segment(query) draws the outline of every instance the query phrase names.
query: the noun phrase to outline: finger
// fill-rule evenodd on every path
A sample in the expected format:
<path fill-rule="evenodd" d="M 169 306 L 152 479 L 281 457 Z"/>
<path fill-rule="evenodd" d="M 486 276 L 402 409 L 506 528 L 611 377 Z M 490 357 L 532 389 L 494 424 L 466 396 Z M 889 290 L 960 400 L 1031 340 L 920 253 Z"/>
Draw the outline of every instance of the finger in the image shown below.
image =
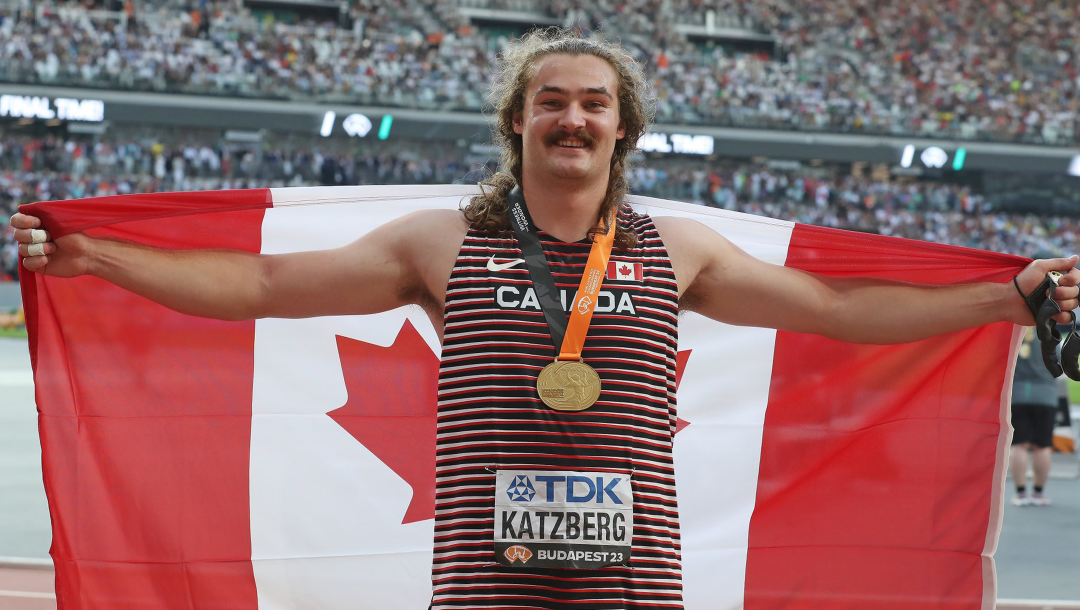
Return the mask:
<path fill-rule="evenodd" d="M 15 213 L 10 219 L 10 225 L 17 229 L 38 229 L 41 225 L 41 220 L 37 217 L 19 213 Z"/>
<path fill-rule="evenodd" d="M 1057 302 L 1062 311 L 1065 312 L 1071 311 L 1075 309 L 1080 306 L 1080 302 L 1076 298 L 1067 299 L 1057 300 Z"/>
<path fill-rule="evenodd" d="M 1048 259 L 1048 262 L 1052 263 L 1052 268 L 1064 272 L 1071 270 L 1074 268 L 1080 258 L 1075 254 L 1065 258 Z"/>
<path fill-rule="evenodd" d="M 1080 294 L 1080 287 L 1074 286 L 1060 286 L 1055 288 L 1055 299 L 1059 301 L 1059 302 L 1071 300 L 1076 300 Z"/>
<path fill-rule="evenodd" d="M 29 271 L 38 271 L 44 268 L 48 264 L 49 260 L 47 256 L 34 256 L 36 257 L 21 258 L 23 267 Z"/>
<path fill-rule="evenodd" d="M 1067 311 L 1052 316 L 1052 319 L 1061 324 L 1068 324 L 1072 322 L 1072 317 L 1069 310 L 1065 310 Z"/>
<path fill-rule="evenodd" d="M 1080 269 L 1073 268 L 1059 279 L 1059 285 L 1070 286 L 1075 286 L 1080 285 Z"/>
<path fill-rule="evenodd" d="M 21 256 L 30 258 L 44 256 L 54 253 L 56 251 L 56 247 L 54 243 L 50 242 L 49 243 L 39 244 L 33 244 L 19 243 L 19 252 Z"/>
<path fill-rule="evenodd" d="M 17 229 L 14 233 L 15 239 L 20 243 L 26 243 L 30 244 L 35 243 L 44 243 L 50 241 L 47 231 L 40 229 Z"/>

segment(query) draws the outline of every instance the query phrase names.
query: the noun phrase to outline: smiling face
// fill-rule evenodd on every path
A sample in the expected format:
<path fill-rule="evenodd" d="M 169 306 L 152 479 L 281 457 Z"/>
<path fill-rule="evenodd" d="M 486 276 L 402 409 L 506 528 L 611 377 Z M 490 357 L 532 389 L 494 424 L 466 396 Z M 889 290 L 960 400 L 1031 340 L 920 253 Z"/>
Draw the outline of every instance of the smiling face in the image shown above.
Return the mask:
<path fill-rule="evenodd" d="M 570 55 L 556 54 L 542 58 L 526 90 L 523 111 L 513 118 L 514 132 L 522 136 L 522 172 L 525 182 L 543 183 L 548 180 L 579 181 L 588 184 L 595 180 L 607 181 L 616 141 L 624 137 L 626 131 L 620 123 L 618 100 L 618 79 L 614 70 L 604 59 L 591 55 Z"/>

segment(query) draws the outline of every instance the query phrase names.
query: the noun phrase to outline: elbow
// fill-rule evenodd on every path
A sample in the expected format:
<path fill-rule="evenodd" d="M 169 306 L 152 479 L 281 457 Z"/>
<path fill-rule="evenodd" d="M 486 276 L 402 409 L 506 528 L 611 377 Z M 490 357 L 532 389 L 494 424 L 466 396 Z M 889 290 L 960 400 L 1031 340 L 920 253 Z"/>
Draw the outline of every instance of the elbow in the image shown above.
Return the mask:
<path fill-rule="evenodd" d="M 246 320 L 264 318 L 270 316 L 269 306 L 273 272 L 269 257 L 259 257 L 260 264 L 256 268 L 255 278 L 252 283 L 250 293 L 244 301 L 246 306 L 240 308 L 241 319 Z"/>
<path fill-rule="evenodd" d="M 832 340 L 854 343 L 864 343 L 869 342 L 862 329 L 863 325 L 858 312 L 852 311 L 841 294 L 822 295 L 808 308 L 802 323 L 802 332 L 819 335 Z"/>
<path fill-rule="evenodd" d="M 247 278 L 240 278 L 244 281 L 238 281 L 236 285 L 245 287 L 231 305 L 222 311 L 221 319 L 231 321 L 245 321 L 273 316 L 269 303 L 270 287 L 272 283 L 273 270 L 270 263 L 270 257 L 257 257 L 258 264 L 253 267 L 252 272 L 253 277 Z M 234 293 L 230 289 L 225 294 Z"/>

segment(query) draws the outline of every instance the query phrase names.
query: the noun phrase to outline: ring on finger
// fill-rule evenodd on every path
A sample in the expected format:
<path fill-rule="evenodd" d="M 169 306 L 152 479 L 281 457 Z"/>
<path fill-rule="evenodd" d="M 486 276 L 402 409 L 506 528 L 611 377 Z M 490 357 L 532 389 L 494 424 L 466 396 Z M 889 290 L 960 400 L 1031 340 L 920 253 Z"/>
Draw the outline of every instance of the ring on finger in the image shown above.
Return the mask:
<path fill-rule="evenodd" d="M 44 243 L 48 241 L 48 236 L 46 230 L 37 229 L 33 229 L 30 231 L 31 243 L 34 244 L 39 244 Z"/>
<path fill-rule="evenodd" d="M 41 256 L 45 254 L 44 249 L 44 243 L 35 243 L 28 246 L 27 251 L 29 256 Z"/>

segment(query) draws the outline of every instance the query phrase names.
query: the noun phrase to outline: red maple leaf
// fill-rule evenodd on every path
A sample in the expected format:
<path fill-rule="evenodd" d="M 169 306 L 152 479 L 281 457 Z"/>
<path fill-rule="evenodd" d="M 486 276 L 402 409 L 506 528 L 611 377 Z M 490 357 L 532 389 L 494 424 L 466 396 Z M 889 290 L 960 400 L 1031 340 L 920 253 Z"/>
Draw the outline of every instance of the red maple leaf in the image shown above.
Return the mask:
<path fill-rule="evenodd" d="M 393 344 L 386 348 L 338 336 L 337 341 L 348 397 L 345 405 L 327 414 L 412 487 L 413 494 L 402 524 L 434 518 L 435 445 L 438 367 L 438 358 L 407 319 Z"/>
<path fill-rule="evenodd" d="M 624 264 L 623 265 L 619 270 L 622 275 L 629 275 L 632 271 L 632 270 L 628 265 Z"/>
<path fill-rule="evenodd" d="M 406 320 L 391 346 L 383 347 L 339 336 L 337 342 L 348 398 L 345 405 L 328 413 L 330 417 L 390 468 L 411 487 L 413 494 L 403 519 L 403 524 L 434 518 L 436 417 L 437 403 L 438 359 L 410 322 Z M 691 351 L 681 351 L 677 354 L 676 383 L 677 389 Z M 677 422 L 676 434 L 690 423 L 680 418 Z"/>

